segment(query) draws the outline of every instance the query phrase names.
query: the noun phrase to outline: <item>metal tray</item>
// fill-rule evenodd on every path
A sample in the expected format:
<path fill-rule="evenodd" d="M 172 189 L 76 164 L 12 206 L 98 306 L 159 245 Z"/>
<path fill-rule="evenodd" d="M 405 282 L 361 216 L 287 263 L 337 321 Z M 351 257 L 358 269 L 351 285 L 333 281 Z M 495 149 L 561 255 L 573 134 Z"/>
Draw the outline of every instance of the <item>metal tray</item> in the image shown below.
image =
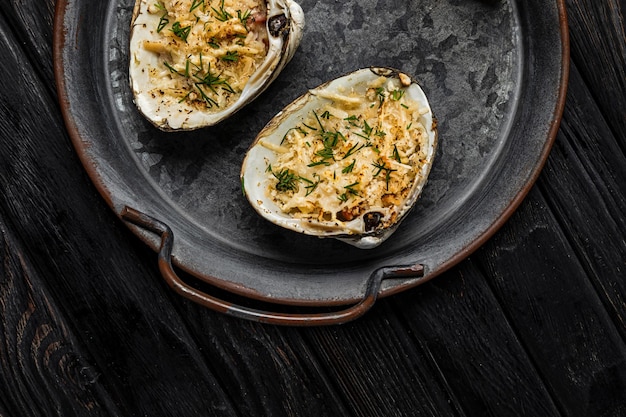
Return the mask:
<path fill-rule="evenodd" d="M 369 309 L 379 295 L 386 296 L 419 285 L 458 263 L 485 242 L 515 210 L 538 176 L 556 136 L 564 104 L 568 73 L 569 50 L 564 0 L 489 1 L 485 0 L 343 0 L 299 0 L 306 14 L 306 27 L 299 51 L 271 87 L 253 103 L 219 126 L 186 133 L 160 133 L 135 110 L 128 80 L 128 36 L 134 0 L 58 0 L 55 18 L 55 70 L 59 97 L 70 136 L 87 172 L 111 208 L 145 243 L 159 253 L 159 264 L 165 280 L 179 293 L 213 309 L 236 316 L 280 324 L 309 325 L 339 323 L 356 318 Z M 347 72 L 374 65 L 396 67 L 416 77 L 426 92 L 439 122 L 440 142 L 430 179 L 414 210 L 390 239 L 374 250 L 360 250 L 334 240 L 303 236 L 277 227 L 258 217 L 242 195 L 239 178 L 240 163 L 256 134 L 279 110 L 308 89 Z M 237 303 L 221 299 L 235 293 Z M 222 296 L 208 294 L 213 289 Z"/>

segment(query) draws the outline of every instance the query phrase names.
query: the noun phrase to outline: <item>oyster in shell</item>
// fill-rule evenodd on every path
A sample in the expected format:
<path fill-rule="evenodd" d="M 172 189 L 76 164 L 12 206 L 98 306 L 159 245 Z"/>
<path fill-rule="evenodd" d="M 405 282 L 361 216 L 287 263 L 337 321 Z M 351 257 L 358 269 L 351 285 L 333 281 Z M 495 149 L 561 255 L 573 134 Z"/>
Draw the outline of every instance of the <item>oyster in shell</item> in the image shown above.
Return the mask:
<path fill-rule="evenodd" d="M 216 124 L 239 110 L 267 88 L 293 56 L 299 44 L 304 24 L 304 14 L 299 5 L 291 0 L 136 0 L 131 26 L 129 74 L 135 103 L 145 117 L 162 130 L 190 130 Z"/>
<path fill-rule="evenodd" d="M 316 236 L 337 238 L 360 248 L 375 248 L 392 234 L 417 200 L 425 184 L 433 162 L 437 140 L 436 122 L 424 92 L 410 76 L 391 68 L 366 68 L 354 72 L 312 89 L 290 104 L 273 118 L 259 134 L 245 157 L 241 172 L 241 181 L 246 197 L 257 212 L 271 222 L 294 231 Z"/>

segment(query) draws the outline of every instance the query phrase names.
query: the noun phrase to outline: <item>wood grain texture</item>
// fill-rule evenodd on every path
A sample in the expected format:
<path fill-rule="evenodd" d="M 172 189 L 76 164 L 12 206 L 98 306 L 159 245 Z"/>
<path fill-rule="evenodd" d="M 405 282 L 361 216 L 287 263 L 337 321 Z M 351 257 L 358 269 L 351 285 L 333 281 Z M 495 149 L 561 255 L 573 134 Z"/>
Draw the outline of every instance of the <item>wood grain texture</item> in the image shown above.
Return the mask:
<path fill-rule="evenodd" d="M 574 65 L 570 82 L 571 90 L 568 100 L 571 104 L 566 109 L 559 137 L 539 185 L 544 192 L 547 201 L 559 220 L 581 263 L 581 267 L 587 274 L 613 319 L 622 337 L 626 340 L 626 284 L 623 278 L 626 273 L 626 194 L 626 155 L 620 150 L 620 139 L 613 134 L 599 108 L 589 104 L 591 93 L 582 80 L 576 66 Z"/>
<path fill-rule="evenodd" d="M 620 0 L 568 0 L 573 64 L 565 113 L 557 141 L 536 187 L 505 226 L 472 257 L 426 285 L 382 300 L 363 318 L 340 327 L 306 329 L 277 327 L 241 321 L 206 310 L 173 294 L 158 274 L 155 254 L 138 241 L 110 211 L 85 174 L 64 128 L 53 83 L 51 34 L 54 0 L 10 0 L 0 5 L 0 75 L 6 82 L 0 82 L 0 416 L 428 416 L 545 416 L 618 417 L 626 415 L 626 216 L 626 113 L 624 5 Z"/>
<path fill-rule="evenodd" d="M 602 415 L 617 415 L 625 410 L 625 398 L 614 394 L 620 391 L 626 378 L 626 347 L 624 343 L 576 257 L 572 253 L 569 243 L 562 233 L 552 225 L 555 221 L 542 198 L 535 191 L 514 217 L 518 220 L 510 223 L 481 251 L 488 255 L 484 265 L 490 276 L 491 283 L 523 345 L 559 409 L 567 415 L 591 415 L 602 410 Z M 600 398 L 605 392 L 608 398 Z"/>
<path fill-rule="evenodd" d="M 416 291 L 413 298 L 408 293 L 399 297 L 401 302 L 399 313 L 403 315 L 412 334 L 428 351 L 435 361 L 443 379 L 453 394 L 465 415 L 515 415 L 522 410 L 525 415 L 556 416 L 560 415 L 524 347 L 498 301 L 487 284 L 485 277 L 473 262 L 467 262 L 464 266 L 429 284 Z"/>
<path fill-rule="evenodd" d="M 622 152 L 626 152 L 626 98 L 624 94 L 626 90 L 626 25 L 625 21 L 626 7 L 623 0 L 603 0 L 595 2 L 587 0 L 567 0 L 570 32 L 572 61 L 577 65 L 583 78 L 589 86 L 591 93 L 603 116 L 608 122 L 615 136 L 619 139 Z"/>
<path fill-rule="evenodd" d="M 39 280 L 25 256 L 19 243 L 2 222 L 0 222 L 0 295 L 0 333 L 2 337 L 0 348 L 0 384 L 3 394 L 3 415 L 12 415 L 30 416 L 53 415 L 108 415 L 107 409 L 116 409 L 98 384 L 99 372 L 94 368 L 92 359 L 81 349 L 64 320 L 62 312 L 55 308 L 39 286 Z"/>

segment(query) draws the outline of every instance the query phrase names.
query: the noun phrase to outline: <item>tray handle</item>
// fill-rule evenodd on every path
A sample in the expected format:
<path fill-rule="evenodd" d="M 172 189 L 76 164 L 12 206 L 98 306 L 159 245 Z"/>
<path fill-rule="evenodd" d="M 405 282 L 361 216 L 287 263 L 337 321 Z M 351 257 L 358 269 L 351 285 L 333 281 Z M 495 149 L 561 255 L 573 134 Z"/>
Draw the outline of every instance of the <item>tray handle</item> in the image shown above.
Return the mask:
<path fill-rule="evenodd" d="M 161 237 L 161 244 L 158 255 L 158 266 L 163 277 L 170 287 L 179 294 L 195 302 L 212 310 L 236 317 L 260 322 L 280 325 L 303 326 L 315 326 L 339 324 L 353 320 L 365 314 L 374 304 L 377 299 L 383 280 L 391 278 L 415 278 L 424 276 L 424 266 L 420 264 L 401 267 L 383 267 L 376 270 L 371 274 L 368 280 L 364 297 L 357 303 L 339 311 L 316 313 L 299 313 L 275 312 L 243 306 L 219 299 L 191 286 L 183 281 L 175 272 L 172 265 L 171 256 L 174 238 L 171 228 L 164 223 L 148 215 L 129 207 L 124 207 L 121 213 L 122 219 L 156 234 Z"/>

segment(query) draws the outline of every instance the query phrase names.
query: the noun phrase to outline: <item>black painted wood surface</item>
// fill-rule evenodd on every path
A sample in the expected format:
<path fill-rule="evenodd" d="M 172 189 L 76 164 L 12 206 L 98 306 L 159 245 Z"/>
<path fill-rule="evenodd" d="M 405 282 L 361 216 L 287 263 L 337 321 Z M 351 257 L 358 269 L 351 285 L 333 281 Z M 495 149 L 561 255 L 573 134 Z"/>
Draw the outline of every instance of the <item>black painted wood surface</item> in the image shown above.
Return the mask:
<path fill-rule="evenodd" d="M 53 0 L 5 0 L 0 6 L 0 187 L 0 416 L 605 416 L 626 416 L 626 45 L 623 0 L 567 0 L 571 46 L 571 73 L 565 112 L 557 140 L 541 176 L 520 208 L 497 234 L 468 259 L 440 277 L 420 287 L 382 300 L 364 317 L 343 326 L 315 328 L 274 327 L 230 318 L 200 307 L 174 294 L 158 275 L 154 254 L 120 223 L 91 184 L 73 149 L 59 111 L 52 69 L 52 36 Z"/>

